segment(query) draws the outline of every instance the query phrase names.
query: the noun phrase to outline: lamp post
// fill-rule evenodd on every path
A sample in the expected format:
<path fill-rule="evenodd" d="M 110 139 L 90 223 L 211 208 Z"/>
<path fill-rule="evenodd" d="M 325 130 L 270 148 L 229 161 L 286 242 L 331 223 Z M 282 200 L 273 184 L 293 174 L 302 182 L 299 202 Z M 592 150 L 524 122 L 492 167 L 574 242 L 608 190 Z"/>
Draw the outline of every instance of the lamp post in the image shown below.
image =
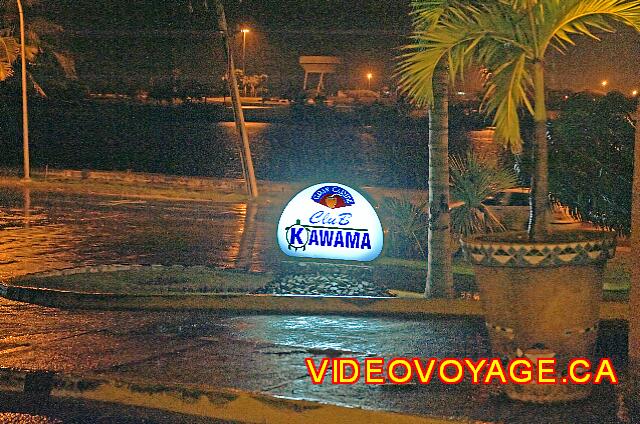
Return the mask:
<path fill-rule="evenodd" d="M 21 0 L 16 0 L 19 12 L 20 28 L 20 46 L 21 66 L 22 104 L 23 136 L 23 155 L 24 181 L 30 181 L 29 141 L 28 114 L 27 91 L 27 79 L 25 45 L 25 34 L 24 15 Z"/>
<path fill-rule="evenodd" d="M 250 31 L 251 30 L 245 28 L 240 30 L 243 36 L 242 53 L 242 67 L 243 75 L 246 75 L 246 36 Z"/>
<path fill-rule="evenodd" d="M 368 81 L 368 88 L 370 91 L 371 87 L 371 80 L 373 75 L 369 71 L 366 76 Z"/>
<path fill-rule="evenodd" d="M 608 87 L 608 82 L 607 80 L 603 80 L 601 83 L 601 87 L 602 85 L 603 89 L 606 89 L 607 85 Z"/>
<path fill-rule="evenodd" d="M 251 199 L 257 198 L 259 193 L 254 168 L 242 107 L 237 81 L 234 74 L 235 67 L 229 34 L 223 6 L 221 0 L 214 0 L 215 10 L 219 32 L 222 36 L 224 43 L 228 77 L 227 80 L 231 97 L 237 131 L 240 137 L 240 157 L 248 193 Z"/>

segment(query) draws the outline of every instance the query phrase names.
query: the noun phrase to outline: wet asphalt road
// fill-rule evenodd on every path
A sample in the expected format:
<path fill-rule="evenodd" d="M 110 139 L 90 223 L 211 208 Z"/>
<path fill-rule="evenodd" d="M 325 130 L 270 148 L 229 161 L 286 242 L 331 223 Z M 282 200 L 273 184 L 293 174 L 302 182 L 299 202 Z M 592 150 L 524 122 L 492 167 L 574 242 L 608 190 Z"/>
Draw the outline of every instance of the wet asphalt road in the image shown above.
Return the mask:
<path fill-rule="evenodd" d="M 271 394 L 369 408 L 445 416 L 466 416 L 478 420 L 517 423 L 615 423 L 618 409 L 617 392 L 608 386 L 597 387 L 593 399 L 565 406 L 540 407 L 510 402 L 485 387 L 450 386 L 434 383 L 427 386 L 353 386 L 311 385 L 303 358 L 333 355 L 351 356 L 361 360 L 368 356 L 395 357 L 475 357 L 488 355 L 488 345 L 483 323 L 475 319 L 436 318 L 406 319 L 323 316 L 227 316 L 202 312 L 128 312 L 68 311 L 0 300 L 0 366 L 28 369 L 42 369 L 94 376 L 155 379 L 159 382 L 201 384 L 265 392 Z M 272 253 L 273 211 L 247 214 L 246 206 L 169 202 L 144 202 L 112 198 L 79 198 L 49 194 L 3 191 L 0 206 L 0 278 L 64 266 L 111 263 L 156 263 L 201 264 L 252 269 L 267 269 L 276 258 Z M 600 343 L 603 355 L 616 350 L 620 341 L 601 336 Z"/>
<path fill-rule="evenodd" d="M 597 387 L 593 398 L 585 402 L 543 408 L 508 401 L 485 387 L 447 386 L 435 382 L 427 386 L 368 386 L 361 383 L 352 386 L 312 385 L 307 375 L 303 358 L 312 357 L 319 361 L 322 356 L 333 355 L 354 357 L 362 361 L 367 356 L 396 357 L 475 357 L 488 355 L 486 334 L 480 321 L 467 319 L 435 318 L 417 320 L 328 316 L 228 316 L 199 312 L 119 312 L 67 311 L 2 300 L 0 307 L 0 366 L 61 371 L 69 374 L 126 379 L 151 379 L 163 383 L 184 383 L 236 388 L 295 398 L 300 398 L 367 408 L 394 410 L 408 413 L 471 417 L 478 420 L 517 423 L 615 423 L 618 406 L 615 390 L 608 386 Z"/>
<path fill-rule="evenodd" d="M 231 203 L 221 204 L 197 202 L 154 201 L 109 197 L 74 196 L 69 194 L 32 192 L 28 190 L 12 190 L 0 188 L 0 279 L 50 269 L 97 264 L 124 263 L 203 265 L 259 271 L 268 267 L 278 256 L 275 234 L 278 210 L 270 207 Z"/>

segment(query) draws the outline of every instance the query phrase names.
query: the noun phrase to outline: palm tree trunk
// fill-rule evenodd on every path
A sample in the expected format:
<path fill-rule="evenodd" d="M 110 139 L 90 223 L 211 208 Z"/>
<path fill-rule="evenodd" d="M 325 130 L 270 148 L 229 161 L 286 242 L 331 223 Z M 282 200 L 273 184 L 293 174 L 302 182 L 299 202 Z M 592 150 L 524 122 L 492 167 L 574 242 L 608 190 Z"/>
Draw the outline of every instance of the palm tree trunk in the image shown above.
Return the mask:
<path fill-rule="evenodd" d="M 445 65 L 441 64 L 437 67 L 434 77 L 434 101 L 429 113 L 429 178 L 428 182 L 429 194 L 428 259 L 428 271 L 425 292 L 425 297 L 445 297 L 453 295 L 452 259 L 450 252 L 450 230 L 451 222 L 449 208 L 449 174 L 448 151 L 448 73 Z"/>
<path fill-rule="evenodd" d="M 531 210 L 528 228 L 530 240 L 541 239 L 547 234 L 549 207 L 548 158 L 547 129 L 547 117 L 545 93 L 544 72 L 544 66 L 542 61 L 537 61 L 534 65 L 535 112 L 534 110 L 535 129 L 534 146 L 534 161 L 535 167 L 532 177 L 531 206 Z"/>
<path fill-rule="evenodd" d="M 640 374 L 640 102 L 636 114 L 636 127 L 633 182 L 632 195 L 631 228 L 631 254 L 632 268 L 629 309 L 630 312 L 629 321 L 630 328 L 629 333 L 629 359 L 632 366 L 631 369 Z"/>

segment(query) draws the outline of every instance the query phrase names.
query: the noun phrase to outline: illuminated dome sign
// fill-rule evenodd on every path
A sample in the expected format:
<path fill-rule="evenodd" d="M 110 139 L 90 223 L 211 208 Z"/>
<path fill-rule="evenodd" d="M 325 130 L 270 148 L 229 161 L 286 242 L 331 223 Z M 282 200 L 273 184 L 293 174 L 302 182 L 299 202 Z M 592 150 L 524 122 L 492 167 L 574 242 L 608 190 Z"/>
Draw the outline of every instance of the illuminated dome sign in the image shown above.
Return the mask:
<path fill-rule="evenodd" d="M 287 205 L 280 218 L 277 231 L 278 244 L 283 252 L 289 256 L 305 258 L 330 259 L 362 261 L 371 261 L 378 257 L 383 248 L 383 233 L 381 224 L 373 207 L 362 195 L 350 187 L 335 183 L 327 183 L 312 186 L 298 193 Z"/>

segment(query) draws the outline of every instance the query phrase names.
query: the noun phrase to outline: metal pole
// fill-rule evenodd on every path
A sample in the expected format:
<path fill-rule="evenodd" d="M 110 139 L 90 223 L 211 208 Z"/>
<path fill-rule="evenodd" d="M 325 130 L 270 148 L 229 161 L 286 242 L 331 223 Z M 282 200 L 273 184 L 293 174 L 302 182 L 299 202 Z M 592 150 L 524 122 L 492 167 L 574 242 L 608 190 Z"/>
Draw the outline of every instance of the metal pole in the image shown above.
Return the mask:
<path fill-rule="evenodd" d="M 242 32 L 243 36 L 243 40 L 242 59 L 242 67 L 243 75 L 246 75 L 246 32 L 244 29 Z"/>
<path fill-rule="evenodd" d="M 218 27 L 223 37 L 225 45 L 225 52 L 227 60 L 228 81 L 236 125 L 242 144 L 241 158 L 246 166 L 246 174 L 245 178 L 248 183 L 249 194 L 252 199 L 258 197 L 258 189 L 247 132 L 245 124 L 237 81 L 234 72 L 235 68 L 226 19 L 223 6 L 220 0 L 215 0 L 215 7 L 218 24 Z"/>
<path fill-rule="evenodd" d="M 29 138 L 28 115 L 27 84 L 26 53 L 25 55 L 25 30 L 23 9 L 22 7 L 21 0 L 17 0 L 20 22 L 21 66 L 22 102 L 23 139 L 23 157 L 24 179 L 26 181 L 30 181 Z"/>
<path fill-rule="evenodd" d="M 632 371 L 640 375 L 640 277 L 640 169 L 640 101 L 636 113 L 636 125 L 634 153 L 634 165 L 632 189 L 631 235 L 631 281 L 629 297 L 629 347 L 629 358 Z"/>

